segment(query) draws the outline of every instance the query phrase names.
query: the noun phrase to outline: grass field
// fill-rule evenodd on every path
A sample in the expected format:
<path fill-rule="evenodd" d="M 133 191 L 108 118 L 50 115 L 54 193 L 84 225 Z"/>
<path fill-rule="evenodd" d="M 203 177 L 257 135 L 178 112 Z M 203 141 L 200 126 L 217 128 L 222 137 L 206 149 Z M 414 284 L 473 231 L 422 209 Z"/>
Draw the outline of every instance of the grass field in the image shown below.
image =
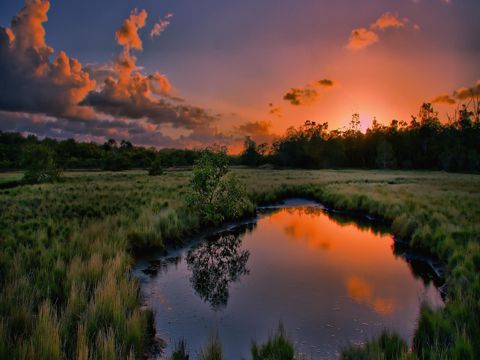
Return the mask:
<path fill-rule="evenodd" d="M 191 173 L 187 171 L 167 172 L 164 176 L 150 177 L 143 170 L 117 173 L 74 172 L 66 174 L 62 183 L 14 187 L 0 192 L 0 359 L 91 359 L 139 358 L 147 351 L 151 329 L 149 311 L 141 308 L 137 282 L 129 276 L 135 253 L 180 242 L 202 226 L 196 213 L 182 207 Z M 410 241 L 413 246 L 430 250 L 445 262 L 448 288 L 448 305 L 439 314 L 423 309 L 415 339 L 413 353 L 399 346 L 398 358 L 479 358 L 480 349 L 480 176 L 434 172 L 364 171 L 357 170 L 329 171 L 234 169 L 246 186 L 254 203 L 274 201 L 289 196 L 307 196 L 341 209 L 364 211 L 391 221 L 393 233 Z M 345 351 L 345 358 L 372 357 L 386 353 L 388 344 L 379 340 L 360 350 Z M 0 183 L 18 179 L 19 173 L 0 174 Z"/>

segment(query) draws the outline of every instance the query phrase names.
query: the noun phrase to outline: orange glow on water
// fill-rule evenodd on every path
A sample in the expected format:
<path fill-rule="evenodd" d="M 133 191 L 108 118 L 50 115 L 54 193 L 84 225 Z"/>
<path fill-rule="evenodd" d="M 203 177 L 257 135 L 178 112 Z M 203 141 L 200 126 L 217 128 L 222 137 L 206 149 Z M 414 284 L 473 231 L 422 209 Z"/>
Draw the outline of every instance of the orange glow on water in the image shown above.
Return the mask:
<path fill-rule="evenodd" d="M 342 278 L 345 288 L 346 295 L 355 302 L 361 305 L 366 306 L 382 317 L 392 315 L 401 307 L 396 299 L 401 299 L 404 291 L 408 292 L 407 284 L 395 281 L 409 272 L 408 264 L 401 259 L 392 256 L 393 238 L 388 234 L 374 233 L 371 228 L 361 229 L 355 223 L 334 221 L 320 209 L 304 208 L 284 209 L 272 215 L 264 221 L 271 232 L 275 232 L 274 228 L 280 228 L 285 236 L 289 239 L 295 247 L 303 247 L 310 250 L 306 253 L 302 251 L 290 251 L 290 257 L 300 256 L 296 261 L 310 261 L 320 263 L 322 267 L 329 267 L 335 269 L 335 276 Z"/>

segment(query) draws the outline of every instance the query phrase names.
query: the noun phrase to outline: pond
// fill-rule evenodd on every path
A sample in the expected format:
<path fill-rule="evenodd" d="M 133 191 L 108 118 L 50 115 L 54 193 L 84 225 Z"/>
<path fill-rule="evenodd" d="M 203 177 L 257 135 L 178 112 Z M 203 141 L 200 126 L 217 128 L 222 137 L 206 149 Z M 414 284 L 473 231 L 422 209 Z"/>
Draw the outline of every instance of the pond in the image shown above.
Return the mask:
<path fill-rule="evenodd" d="M 154 310 L 157 335 L 166 341 L 165 357 L 170 354 L 176 341 L 185 338 L 192 357 L 196 358 L 197 351 L 215 334 L 219 336 L 227 359 L 248 359 L 252 340 L 262 343 L 276 330 L 281 322 L 294 343 L 297 351 L 315 359 L 336 358 L 342 348 L 351 344 L 359 344 L 387 329 L 393 330 L 411 343 L 422 301 L 434 307 L 442 306 L 443 302 L 437 287 L 441 281 L 431 266 L 432 262 L 397 245 L 385 228 L 349 215 L 329 212 L 317 203 L 292 199 L 279 208 L 263 209 L 254 221 L 237 225 L 196 240 L 189 246 L 152 260 L 139 260 L 134 273 L 140 279 L 142 295 L 147 306 Z"/>

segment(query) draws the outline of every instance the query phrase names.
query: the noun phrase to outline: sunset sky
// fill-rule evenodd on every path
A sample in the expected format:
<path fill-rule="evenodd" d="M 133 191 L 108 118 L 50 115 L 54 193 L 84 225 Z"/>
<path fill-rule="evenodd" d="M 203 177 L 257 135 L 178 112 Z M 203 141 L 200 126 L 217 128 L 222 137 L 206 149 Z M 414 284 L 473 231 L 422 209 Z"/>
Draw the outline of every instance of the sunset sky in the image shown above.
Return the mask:
<path fill-rule="evenodd" d="M 424 101 L 434 101 L 442 119 L 464 101 L 466 87 L 480 93 L 480 1 L 476 0 L 205 0 L 89 0 L 75 1 L 5 0 L 0 3 L 0 130 L 25 132 L 45 136 L 102 142 L 109 138 L 128 139 L 135 144 L 162 147 L 197 147 L 215 143 L 228 144 L 235 152 L 246 134 L 260 142 L 270 141 L 291 126 L 297 126 L 308 120 L 330 123 L 330 129 L 345 127 L 353 112 L 359 112 L 363 130 L 376 118 L 384 124 L 396 119 L 408 121 Z"/>

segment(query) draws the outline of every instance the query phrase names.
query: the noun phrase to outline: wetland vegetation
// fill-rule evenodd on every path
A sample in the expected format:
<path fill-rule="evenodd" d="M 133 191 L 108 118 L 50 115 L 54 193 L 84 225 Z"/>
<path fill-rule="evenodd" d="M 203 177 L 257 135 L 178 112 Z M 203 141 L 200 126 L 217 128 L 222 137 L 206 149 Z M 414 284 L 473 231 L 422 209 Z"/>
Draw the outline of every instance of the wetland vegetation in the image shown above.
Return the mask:
<path fill-rule="evenodd" d="M 191 171 L 167 171 L 164 176 L 150 177 L 143 170 L 117 173 L 66 172 L 61 183 L 22 186 L 0 191 L 0 212 L 1 250 L 0 265 L 1 297 L 0 358 L 40 358 L 49 359 L 72 358 L 82 359 L 139 357 L 150 349 L 152 314 L 142 307 L 137 280 L 129 275 L 136 253 L 178 245 L 205 225 L 201 215 L 183 207 L 192 175 Z M 438 256 L 446 266 L 447 306 L 441 311 L 422 309 L 411 352 L 399 345 L 396 357 L 441 358 L 475 358 L 479 353 L 478 335 L 480 247 L 478 243 L 480 210 L 479 178 L 475 175 L 422 172 L 343 170 L 272 170 L 234 169 L 233 173 L 245 184 L 250 201 L 255 204 L 271 203 L 288 197 L 299 196 L 316 200 L 337 209 L 363 212 L 386 220 L 394 234 L 419 249 L 427 249 Z M 385 354 L 396 342 L 386 335 L 362 348 L 344 352 L 346 358 L 352 354 Z"/>

